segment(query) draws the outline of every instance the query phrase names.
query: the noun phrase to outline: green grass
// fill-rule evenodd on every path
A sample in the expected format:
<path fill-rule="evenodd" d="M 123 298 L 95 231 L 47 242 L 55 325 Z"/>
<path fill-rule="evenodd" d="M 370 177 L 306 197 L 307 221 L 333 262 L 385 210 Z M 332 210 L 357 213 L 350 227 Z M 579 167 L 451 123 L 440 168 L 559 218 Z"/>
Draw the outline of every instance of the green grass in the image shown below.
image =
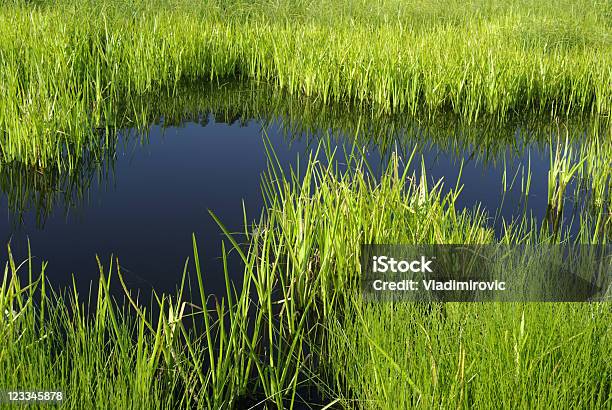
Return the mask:
<path fill-rule="evenodd" d="M 379 113 L 395 112 L 432 115 L 437 111 L 452 112 L 468 121 L 488 115 L 503 117 L 517 112 L 564 116 L 575 113 L 610 115 L 612 109 L 610 92 L 612 51 L 610 39 L 610 7 L 607 2 L 571 1 L 504 2 L 491 0 L 406 2 L 396 1 L 367 2 L 358 0 L 233 2 L 176 0 L 151 2 L 102 0 L 85 2 L 67 0 L 54 2 L 5 1 L 0 9 L 0 144 L 3 161 L 18 161 L 44 168 L 61 160 L 67 139 L 73 144 L 69 149 L 78 150 L 97 137 L 92 129 L 114 127 L 117 123 L 116 110 L 131 96 L 159 90 L 171 95 L 179 84 L 231 78 L 250 79 L 270 83 L 292 94 L 310 95 L 323 101 L 366 106 Z M 127 106 L 120 116 L 134 119 L 138 113 Z"/>
<path fill-rule="evenodd" d="M 612 393 L 610 303 L 568 304 L 418 304 L 365 302 L 360 296 L 360 243 L 544 243 L 570 242 L 569 229 L 560 219 L 540 226 L 527 217 L 508 224 L 496 238 L 484 210 L 456 210 L 460 185 L 443 196 L 441 187 L 403 172 L 409 159 L 391 151 L 397 136 L 407 134 L 406 146 L 434 141 L 443 148 L 460 151 L 473 146 L 482 161 L 499 161 L 509 141 L 515 142 L 516 118 L 528 113 L 538 118 L 525 135 L 525 141 L 559 142 L 550 148 L 549 207 L 560 214 L 571 180 L 579 180 L 574 195 L 586 197 L 577 243 L 609 243 L 612 233 L 610 182 L 612 87 L 611 8 L 609 2 L 579 1 L 358 1 L 165 1 L 4 1 L 0 7 L 0 181 L 16 213 L 34 201 L 43 209 L 52 207 L 58 190 L 71 202 L 86 197 L 88 181 L 112 162 L 118 130 L 133 127 L 143 130 L 161 119 L 169 126 L 209 110 L 226 120 L 254 117 L 269 122 L 281 117 L 288 136 L 322 130 L 356 136 L 357 146 L 377 145 L 391 153 L 389 167 L 375 180 L 356 151 L 346 172 L 315 158 L 284 175 L 268 144 L 269 167 L 262 183 L 266 206 L 257 224 L 245 228 L 245 245 L 224 229 L 223 255 L 234 252 L 242 258 L 244 270 L 225 273 L 227 294 L 210 298 L 195 239 L 193 261 L 186 263 L 177 295 L 153 295 L 154 305 L 145 309 L 125 286 L 116 263 L 100 269 L 101 279 L 91 295 L 78 295 L 74 288 L 56 294 L 30 258 L 21 268 L 9 257 L 0 285 L 0 389 L 63 389 L 66 395 L 65 408 L 198 408 L 299 407 L 316 391 L 324 404 L 353 408 L 441 407 L 510 408 L 610 408 Z M 248 88 L 236 94 L 223 88 L 200 94 L 201 84 L 236 80 L 275 86 L 275 91 Z M 111 283 L 123 285 L 125 296 L 117 301 L 110 294 Z M 190 293 L 188 272 L 197 285 Z M 426 134 L 414 137 L 410 130 L 424 130 Z M 336 155 L 323 143 L 328 159 Z M 578 134 L 588 129 L 585 142 Z"/>
<path fill-rule="evenodd" d="M 53 293 L 46 282 L 44 262 L 39 268 L 30 258 L 22 267 L 16 266 L 10 254 L 0 286 L 0 340 L 2 344 L 0 351 L 0 385 L 4 389 L 63 391 L 65 408 L 170 408 L 173 393 L 178 384 L 178 376 L 173 372 L 159 372 L 160 351 L 156 349 L 156 334 L 144 329 L 144 322 L 111 301 L 104 279 L 101 275 L 99 292 L 87 300 L 72 289 L 60 294 Z M 27 277 L 23 287 L 17 275 L 18 269 L 22 278 Z"/>
<path fill-rule="evenodd" d="M 349 404 L 364 408 L 471 408 L 488 409 L 494 402 L 496 408 L 608 408 L 610 404 L 612 369 L 609 362 L 611 339 L 609 324 L 612 312 L 608 304 L 542 304 L 451 303 L 426 309 L 422 305 L 402 303 L 366 304 L 357 299 L 356 306 L 343 318 L 331 320 L 328 329 L 329 340 L 323 356 L 328 359 L 329 378 L 336 381 L 336 389 Z"/>
<path fill-rule="evenodd" d="M 243 272 L 225 272 L 227 294 L 207 297 L 205 267 L 200 267 L 198 249 L 194 238 L 194 260 L 186 264 L 178 294 L 171 297 L 155 295 L 153 308 L 144 309 L 111 266 L 102 269 L 98 290 L 85 299 L 71 290 L 58 294 L 51 292 L 43 272 L 39 280 L 31 258 L 21 269 L 9 258 L 0 287 L 0 361 L 0 388 L 62 388 L 66 394 L 65 408 L 95 407 L 100 408 L 247 408 L 252 405 L 265 405 L 271 408 L 292 408 L 311 400 L 308 392 L 317 391 L 324 403 L 351 408 L 373 408 L 402 406 L 488 408 L 493 401 L 504 407 L 610 407 L 610 308 L 608 303 L 574 304 L 423 304 L 365 302 L 360 296 L 360 243 L 531 243 L 555 243 L 565 238 L 530 229 L 525 237 L 518 226 L 510 226 L 502 238 L 495 238 L 483 211 L 456 211 L 458 188 L 443 196 L 440 185 L 432 186 L 401 171 L 404 160 L 395 155 L 380 179 L 372 179 L 358 154 L 349 158 L 349 171 L 338 171 L 333 160 L 325 163 L 313 159 L 289 174 L 283 174 L 270 147 L 268 171 L 262 185 L 267 204 L 259 222 L 245 231 L 247 242 L 242 245 L 218 222 L 227 235 L 222 253 L 235 252 L 243 259 Z M 109 293 L 110 281 L 119 282 L 125 290 L 124 303 L 117 304 Z M 197 291 L 189 292 L 188 270 L 197 283 Z M 241 284 L 232 284 L 230 279 L 243 276 Z M 588 243 L 589 235 L 577 239 Z"/>

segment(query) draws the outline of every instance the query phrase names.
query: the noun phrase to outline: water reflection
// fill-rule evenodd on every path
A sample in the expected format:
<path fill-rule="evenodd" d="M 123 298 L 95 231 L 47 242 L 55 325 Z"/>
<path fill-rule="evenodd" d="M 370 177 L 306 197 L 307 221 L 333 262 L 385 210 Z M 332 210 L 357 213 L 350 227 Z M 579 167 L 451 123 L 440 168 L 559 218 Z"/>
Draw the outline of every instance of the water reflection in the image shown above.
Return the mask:
<path fill-rule="evenodd" d="M 570 205 L 551 211 L 549 200 L 550 143 L 556 144 L 563 133 L 578 155 L 596 135 L 610 136 L 605 124 L 577 119 L 567 123 L 541 123 L 534 119 L 518 119 L 505 122 L 482 122 L 466 126 L 456 118 L 418 119 L 399 116 L 381 118 L 361 107 L 331 106 L 282 94 L 265 87 L 231 84 L 183 92 L 172 98 L 142 98 L 131 102 L 132 111 L 140 112 L 118 132 L 108 132 L 76 155 L 67 156 L 70 166 L 63 164 L 42 170 L 23 167 L 18 164 L 0 164 L 0 207 L 7 216 L 0 221 L 1 240 L 10 241 L 18 258 L 26 255 L 28 237 L 36 256 L 49 261 L 48 274 L 57 282 L 67 284 L 73 272 L 83 284 L 97 277 L 96 253 L 104 260 L 118 254 L 130 286 L 171 292 L 177 284 L 185 258 L 191 254 L 191 233 L 195 232 L 204 251 L 204 264 L 213 280 L 212 292 L 223 287 L 219 258 L 221 234 L 218 227 L 208 214 L 210 208 L 232 231 L 244 230 L 243 205 L 248 221 L 258 218 L 263 205 L 259 186 L 261 173 L 266 170 L 266 154 L 261 135 L 268 136 L 283 167 L 294 166 L 299 156 L 302 163 L 320 142 L 330 150 L 336 149 L 341 163 L 343 151 L 353 146 L 361 147 L 375 174 L 379 172 L 392 152 L 398 152 L 405 160 L 417 148 L 412 172 L 419 178 L 422 163 L 430 181 L 445 180 L 446 189 L 455 188 L 459 177 L 463 188 L 457 204 L 460 208 L 484 207 L 491 217 L 491 224 L 500 230 L 505 222 L 529 215 L 558 231 L 563 222 L 575 220 L 588 205 L 572 200 L 578 188 L 570 184 L 563 192 Z M 605 178 L 597 184 L 607 186 L 609 179 Z M 606 186 L 603 203 L 608 203 Z M 583 193 L 591 192 L 586 183 Z M 68 147 L 67 152 L 75 152 L 75 147 Z"/>

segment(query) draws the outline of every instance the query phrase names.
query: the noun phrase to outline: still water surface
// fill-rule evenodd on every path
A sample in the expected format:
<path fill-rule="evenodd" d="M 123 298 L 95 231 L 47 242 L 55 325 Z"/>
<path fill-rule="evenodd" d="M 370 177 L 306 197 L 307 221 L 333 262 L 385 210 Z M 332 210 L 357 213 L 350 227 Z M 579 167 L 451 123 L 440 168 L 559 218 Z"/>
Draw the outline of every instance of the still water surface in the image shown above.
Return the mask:
<path fill-rule="evenodd" d="M 61 186 L 53 195 L 55 199 L 51 208 L 43 210 L 31 199 L 18 212 L 9 206 L 10 187 L 5 184 L 0 200 L 0 240 L 10 244 L 18 261 L 26 257 L 28 238 L 37 261 L 48 261 L 47 276 L 55 285 L 69 285 L 73 274 L 78 285 L 84 287 L 99 277 L 95 255 L 107 266 L 112 254 L 118 258 L 129 286 L 147 293 L 154 289 L 164 292 L 174 291 L 180 280 L 185 260 L 192 254 L 191 233 L 197 237 L 209 292 L 223 293 L 223 280 L 220 260 L 222 232 L 207 211 L 213 211 L 231 231 L 243 231 L 243 202 L 250 222 L 258 218 L 263 204 L 260 188 L 261 173 L 266 169 L 266 155 L 263 139 L 263 122 L 256 120 L 241 120 L 230 124 L 217 122 L 211 113 L 204 125 L 193 122 L 177 127 L 152 126 L 147 138 L 139 138 L 130 133 L 120 137 L 112 165 L 101 175 L 91 176 L 82 198 L 69 201 L 62 197 Z M 444 179 L 447 189 L 455 186 L 463 162 L 461 181 L 463 189 L 457 207 L 473 209 L 479 205 L 490 214 L 490 223 L 499 230 L 503 218 L 509 220 L 523 214 L 525 207 L 538 219 L 544 218 L 547 204 L 547 176 L 549 161 L 547 148 L 541 144 L 522 144 L 521 129 L 517 127 L 515 142 L 486 160 L 469 145 L 457 150 L 419 141 L 413 168 L 419 176 L 422 156 L 429 182 Z M 317 145 L 312 135 L 287 136 L 279 120 L 266 123 L 265 130 L 283 166 L 289 168 L 301 157 L 301 163 Z M 367 158 L 376 173 L 380 172 L 386 154 L 372 144 L 367 149 Z M 529 200 L 526 205 L 520 188 L 522 173 L 529 163 L 532 175 Z M 403 157 L 407 156 L 416 144 L 408 142 L 402 145 Z M 349 144 L 349 137 L 335 135 L 334 144 Z M 504 194 L 502 181 L 505 169 L 508 189 L 514 178 L 515 184 Z M 232 276 L 239 279 L 242 274 L 237 268 Z"/>

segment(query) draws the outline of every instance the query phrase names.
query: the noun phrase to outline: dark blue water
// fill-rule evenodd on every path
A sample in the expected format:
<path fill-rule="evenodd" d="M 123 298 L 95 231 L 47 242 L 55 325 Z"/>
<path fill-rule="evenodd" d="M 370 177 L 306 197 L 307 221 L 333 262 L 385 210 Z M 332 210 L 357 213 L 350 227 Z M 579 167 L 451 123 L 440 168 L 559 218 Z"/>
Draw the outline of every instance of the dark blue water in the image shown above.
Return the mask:
<path fill-rule="evenodd" d="M 11 245 L 18 262 L 26 257 L 28 238 L 37 264 L 48 260 L 47 278 L 58 286 L 70 285 L 73 274 L 78 285 L 85 287 L 99 276 L 96 254 L 107 267 L 112 255 L 118 258 L 128 286 L 146 293 L 152 290 L 171 292 L 178 286 L 186 259 L 192 255 L 192 233 L 197 236 L 208 292 L 223 293 L 224 286 L 220 260 L 222 231 L 209 214 L 210 209 L 232 231 L 244 231 L 243 203 L 249 223 L 259 218 L 263 203 L 260 187 L 261 175 L 266 169 L 267 160 L 260 122 L 254 120 L 232 125 L 217 122 L 211 117 L 206 125 L 188 123 L 180 127 L 152 126 L 146 139 L 130 135 L 120 138 L 114 158 L 106 173 L 92 177 L 82 198 L 68 202 L 56 191 L 52 208 L 42 211 L 35 201 L 30 201 L 17 212 L 9 207 L 9 192 L 2 192 L 0 199 L 0 240 Z M 446 189 L 455 187 L 463 163 L 460 185 L 464 186 L 457 204 L 459 208 L 483 208 L 489 213 L 491 225 L 500 228 L 502 219 L 510 220 L 523 214 L 525 207 L 537 218 L 542 219 L 546 213 L 547 193 L 548 151 L 539 144 L 509 147 L 490 155 L 478 154 L 473 147 L 451 150 L 420 141 L 412 165 L 418 177 L 422 158 L 429 182 L 443 179 Z M 316 146 L 316 139 L 306 135 L 289 137 L 283 133 L 279 121 L 266 127 L 268 136 L 283 167 L 290 168 L 300 155 L 303 161 Z M 377 174 L 384 165 L 388 153 L 381 153 L 374 145 L 367 148 L 367 159 Z M 521 179 L 529 163 L 532 175 L 529 199 L 521 190 Z M 408 137 L 400 155 L 405 159 L 415 146 Z M 351 144 L 348 138 L 335 135 L 334 144 Z M 240 278 L 243 272 L 234 263 L 231 277 Z M 502 185 L 506 172 L 506 192 Z"/>

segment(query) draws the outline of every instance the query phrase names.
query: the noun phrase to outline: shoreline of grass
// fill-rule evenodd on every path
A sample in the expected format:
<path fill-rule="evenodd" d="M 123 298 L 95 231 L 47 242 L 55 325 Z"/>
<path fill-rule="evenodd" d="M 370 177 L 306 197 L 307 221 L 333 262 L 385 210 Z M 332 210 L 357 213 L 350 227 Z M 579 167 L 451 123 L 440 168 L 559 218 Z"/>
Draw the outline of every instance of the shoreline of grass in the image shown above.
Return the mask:
<path fill-rule="evenodd" d="M 18 222 L 26 210 L 35 210 L 37 226 L 42 226 L 52 210 L 63 208 L 64 214 L 83 205 L 93 181 L 112 181 L 116 162 L 115 153 L 122 142 L 137 145 L 146 145 L 151 127 L 160 127 L 163 134 L 167 128 L 181 127 L 188 123 L 195 123 L 205 127 L 213 116 L 215 122 L 245 125 L 257 120 L 264 129 L 277 127 L 289 144 L 303 140 L 310 148 L 322 142 L 330 145 L 355 144 L 367 151 L 374 149 L 386 158 L 395 150 L 405 155 L 417 146 L 417 150 L 435 147 L 457 158 L 469 151 L 475 160 L 489 166 L 497 167 L 518 156 L 517 147 L 531 147 L 544 157 L 569 144 L 573 150 L 572 158 L 563 158 L 565 165 L 571 167 L 586 159 L 576 174 L 581 189 L 566 189 L 567 196 L 585 198 L 602 209 L 608 203 L 611 172 L 606 165 L 612 161 L 609 124 L 606 119 L 598 117 L 575 117 L 551 121 L 537 118 L 508 118 L 504 121 L 488 117 L 466 125 L 458 116 L 437 117 L 430 119 L 398 115 L 378 117 L 367 109 L 357 110 L 338 104 L 327 104 L 305 97 L 293 96 L 261 84 L 245 83 L 229 83 L 218 86 L 207 84 L 197 89 L 181 89 L 176 97 L 156 94 L 136 97 L 126 104 L 140 114 L 136 118 L 123 124 L 119 130 L 100 130 L 97 140 L 86 146 L 72 144 L 46 168 L 32 167 L 17 161 L 6 163 L 0 160 L 0 189 L 6 194 L 9 209 Z M 509 167 L 507 178 L 502 181 L 503 189 L 515 184 L 521 184 L 521 192 L 529 196 L 530 163 L 523 163 L 522 169 Z M 113 117 L 119 118 L 123 108 L 118 108 Z M 523 171 L 523 176 L 518 181 L 515 174 Z M 543 175 L 532 178 L 547 178 Z"/>
<path fill-rule="evenodd" d="M 375 6 L 354 0 L 315 3 L 287 2 L 250 4 L 238 1 L 228 4 L 212 0 L 196 5 L 187 0 L 129 3 L 110 0 L 79 2 L 64 0 L 52 3 L 13 2 L 0 6 L 0 133 L 3 161 L 17 160 L 42 167 L 55 160 L 56 149 L 68 140 L 83 143 L 92 138 L 92 129 L 116 126 L 113 108 L 131 96 L 160 91 L 171 94 L 182 83 L 238 78 L 267 82 L 291 94 L 307 95 L 328 102 L 346 103 L 369 106 L 376 112 L 431 116 L 438 112 L 451 112 L 469 122 L 488 115 L 501 117 L 528 112 L 550 117 L 578 114 L 610 116 L 612 112 L 611 78 L 612 45 L 605 6 L 586 1 L 564 11 L 556 2 L 540 0 L 534 12 L 496 2 L 472 1 L 473 14 L 465 15 L 465 5 L 458 2 L 423 4 L 421 8 L 388 0 Z M 139 115 L 127 109 L 126 117 Z"/>

